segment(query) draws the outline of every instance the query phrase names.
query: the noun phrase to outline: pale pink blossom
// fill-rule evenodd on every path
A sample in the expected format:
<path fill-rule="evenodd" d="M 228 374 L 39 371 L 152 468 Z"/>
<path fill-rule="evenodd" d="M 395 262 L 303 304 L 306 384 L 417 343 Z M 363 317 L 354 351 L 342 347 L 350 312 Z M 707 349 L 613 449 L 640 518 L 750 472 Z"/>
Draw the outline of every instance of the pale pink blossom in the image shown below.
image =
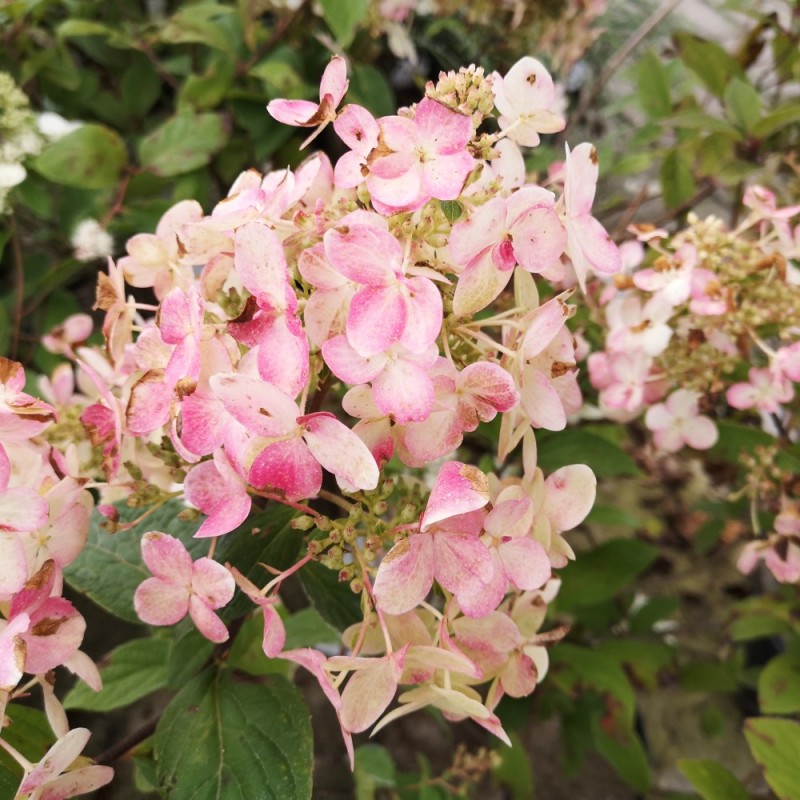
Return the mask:
<path fill-rule="evenodd" d="M 230 603 L 235 589 L 234 579 L 226 568 L 209 558 L 201 558 L 194 562 L 183 544 L 177 539 L 165 533 L 150 531 L 143 536 L 141 548 L 143 560 L 154 577 L 146 579 L 137 589 L 133 599 L 137 615 L 147 624 L 164 626 L 176 624 L 188 614 L 201 633 L 213 642 L 225 642 L 229 636 L 227 628 L 214 611 Z"/>
<path fill-rule="evenodd" d="M 729 387 L 726 393 L 727 402 L 736 409 L 745 410 L 753 408 L 766 413 L 776 413 L 782 404 L 790 402 L 794 396 L 794 389 L 790 381 L 774 373 L 769 368 L 753 368 L 749 369 L 749 382 L 738 382 Z"/>
<path fill-rule="evenodd" d="M 654 441 L 657 447 L 668 452 L 676 452 L 686 445 L 695 449 L 707 449 L 713 446 L 718 438 L 718 432 L 712 420 L 700 414 L 698 405 L 699 397 L 696 393 L 685 389 L 680 389 L 671 393 L 665 402 L 650 406 L 645 416 L 645 424 L 653 433 Z"/>

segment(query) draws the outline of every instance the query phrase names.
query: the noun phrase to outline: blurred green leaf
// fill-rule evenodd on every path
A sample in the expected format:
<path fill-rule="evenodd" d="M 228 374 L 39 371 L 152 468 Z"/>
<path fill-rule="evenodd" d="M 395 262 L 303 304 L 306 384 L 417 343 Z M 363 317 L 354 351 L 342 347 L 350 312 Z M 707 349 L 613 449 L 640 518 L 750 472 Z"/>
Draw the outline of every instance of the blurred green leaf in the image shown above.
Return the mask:
<path fill-rule="evenodd" d="M 234 7 L 212 2 L 200 2 L 185 5 L 177 10 L 159 29 L 159 40 L 167 44 L 180 43 L 197 43 L 226 52 L 232 56 L 236 55 L 237 46 L 223 26 L 219 24 L 220 18 L 235 13 Z"/>
<path fill-rule="evenodd" d="M 328 623 L 314 607 L 304 609 L 289 615 L 284 621 L 287 636 L 285 650 L 328 644 L 337 646 L 340 642 L 340 636 L 338 631 Z"/>
<path fill-rule="evenodd" d="M 370 65 L 357 64 L 352 69 L 348 94 L 350 101 L 364 106 L 376 117 L 394 114 L 396 109 L 395 99 L 393 89 L 382 72 Z"/>
<path fill-rule="evenodd" d="M 779 655 L 770 660 L 761 672 L 758 682 L 758 692 L 759 704 L 761 712 L 767 714 L 792 714 L 800 711 L 800 656 L 788 653 Z"/>
<path fill-rule="evenodd" d="M 576 463 L 586 464 L 600 477 L 636 476 L 641 473 L 632 458 L 617 445 L 605 438 L 593 433 L 575 428 L 568 428 L 555 434 L 542 431 L 537 436 L 539 466 L 548 474 L 563 466 Z"/>
<path fill-rule="evenodd" d="M 493 768 L 493 775 L 497 782 L 508 787 L 514 800 L 534 800 L 534 777 L 531 763 L 525 745 L 517 734 L 512 732 L 508 735 L 513 746 L 498 745 L 496 752 L 500 759 L 499 764 Z"/>
<path fill-rule="evenodd" d="M 675 208 L 691 198 L 695 191 L 695 184 L 691 169 L 682 151 L 678 149 L 672 149 L 667 153 L 662 161 L 660 173 L 664 202 L 670 208 Z"/>
<path fill-rule="evenodd" d="M 673 40 L 681 58 L 686 65 L 714 95 L 721 98 L 730 79 L 737 77 L 743 77 L 743 71 L 734 58 L 718 43 L 704 39 L 687 31 L 680 31 L 673 36 Z"/>
<path fill-rule="evenodd" d="M 218 114 L 208 113 L 198 114 L 180 113 L 165 122 L 143 140 L 140 144 L 139 150 L 142 166 L 161 176 L 174 176 L 186 173 L 208 164 L 214 154 L 225 145 L 226 133 L 222 117 Z"/>
<path fill-rule="evenodd" d="M 355 762 L 354 775 L 356 787 L 356 800 L 373 800 L 378 789 L 393 788 L 397 785 L 395 766 L 390 753 L 385 747 L 375 744 L 368 744 L 358 747 L 355 751 Z"/>
<path fill-rule="evenodd" d="M 562 586 L 556 602 L 560 610 L 573 611 L 582 607 L 594 605 L 612 597 L 630 583 L 658 558 L 658 548 L 643 541 L 616 539 L 604 543 L 589 552 L 582 553 L 561 572 Z"/>
<path fill-rule="evenodd" d="M 360 24 L 364 19 L 369 8 L 369 0 L 319 0 L 325 21 L 334 35 L 339 45 L 345 50 L 351 43 Z"/>
<path fill-rule="evenodd" d="M 765 114 L 757 123 L 753 125 L 752 134 L 761 138 L 765 138 L 785 129 L 793 123 L 800 121 L 800 103 L 796 100 L 791 100 L 780 106 L 772 111 Z"/>
<path fill-rule="evenodd" d="M 650 787 L 650 769 L 647 757 L 641 742 L 638 737 L 633 731 L 629 731 L 624 737 L 611 736 L 603 727 L 601 722 L 596 722 L 594 732 L 594 740 L 598 753 L 606 760 L 622 779 L 637 791 L 643 795 L 647 793 Z"/>
<path fill-rule="evenodd" d="M 661 58 L 652 50 L 648 50 L 639 60 L 636 69 L 637 85 L 639 101 L 646 114 L 650 117 L 660 118 L 669 114 L 672 108 L 669 80 Z"/>
<path fill-rule="evenodd" d="M 737 127 L 748 133 L 752 130 L 761 117 L 761 98 L 759 92 L 746 79 L 734 78 L 727 85 L 724 92 L 724 102 L 727 114 Z"/>
<path fill-rule="evenodd" d="M 337 571 L 329 569 L 316 562 L 312 562 L 303 567 L 299 574 L 303 588 L 313 605 L 325 620 L 337 629 L 342 630 L 362 619 L 360 598 L 352 592 L 347 582 L 339 582 Z"/>
<path fill-rule="evenodd" d="M 678 763 L 679 768 L 686 776 L 700 795 L 705 800 L 749 800 L 749 794 L 735 776 L 725 767 L 714 761 L 703 759 L 680 759 Z"/>
<path fill-rule="evenodd" d="M 104 126 L 96 124 L 87 124 L 60 139 L 49 144 L 33 162 L 34 169 L 46 178 L 56 183 L 88 189 L 111 189 L 116 183 L 122 170 L 128 161 L 124 142 L 116 132 Z"/>
<path fill-rule="evenodd" d="M 744 733 L 753 756 L 763 771 L 766 781 L 780 800 L 800 800 L 800 723 L 788 720 L 764 717 L 747 719 L 744 726 Z"/>

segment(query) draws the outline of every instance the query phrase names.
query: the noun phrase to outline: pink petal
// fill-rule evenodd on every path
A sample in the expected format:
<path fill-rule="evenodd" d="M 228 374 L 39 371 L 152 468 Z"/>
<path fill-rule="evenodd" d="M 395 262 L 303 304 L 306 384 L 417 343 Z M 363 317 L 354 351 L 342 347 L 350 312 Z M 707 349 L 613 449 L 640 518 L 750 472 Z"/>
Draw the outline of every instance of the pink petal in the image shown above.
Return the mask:
<path fill-rule="evenodd" d="M 210 454 L 223 443 L 225 425 L 230 423 L 230 419 L 226 413 L 222 402 L 207 390 L 199 389 L 193 393 L 184 397 L 181 403 L 180 419 L 181 423 L 181 441 L 188 450 L 200 456 Z"/>
<path fill-rule="evenodd" d="M 564 190 L 564 196 L 568 216 L 577 217 L 590 214 L 595 194 L 599 173 L 599 164 L 596 150 L 591 143 L 583 143 L 571 150 L 566 145 L 566 178 Z"/>
<path fill-rule="evenodd" d="M 403 658 L 396 657 L 402 654 L 397 653 L 392 656 L 379 659 L 374 667 L 358 669 L 350 678 L 342 694 L 342 705 L 341 720 L 345 728 L 354 733 L 362 732 L 372 725 L 386 709 L 393 699 L 402 670 Z"/>
<path fill-rule="evenodd" d="M 524 269 L 534 273 L 543 272 L 559 260 L 565 249 L 567 242 L 567 232 L 558 216 L 552 208 L 537 207 L 531 209 L 513 223 L 510 232 L 513 238 L 513 249 L 517 260 Z"/>
<path fill-rule="evenodd" d="M 222 373 L 211 376 L 210 383 L 212 390 L 228 412 L 251 433 L 266 436 L 281 435 L 293 429 L 299 410 L 295 402 L 281 390 L 257 377 L 242 374 Z"/>
<path fill-rule="evenodd" d="M 132 387 L 126 413 L 127 426 L 130 432 L 135 435 L 142 435 L 147 434 L 163 426 L 169 421 L 172 401 L 172 389 L 164 380 L 163 370 L 151 370 L 142 376 Z"/>
<path fill-rule="evenodd" d="M 229 637 L 229 633 L 225 625 L 219 617 L 202 599 L 195 595 L 192 595 L 189 600 L 189 613 L 192 620 L 200 633 L 212 642 L 219 643 L 226 641 Z"/>
<path fill-rule="evenodd" d="M 308 380 L 309 362 L 309 344 L 299 320 L 295 316 L 283 314 L 277 317 L 268 325 L 264 327 L 258 346 L 258 366 L 259 376 L 291 397 L 295 397 L 300 394 Z"/>
<path fill-rule="evenodd" d="M 545 482 L 545 498 L 544 509 L 547 516 L 558 531 L 570 530 L 582 522 L 593 506 L 596 494 L 596 477 L 588 466 L 581 464 L 564 466 L 550 475 Z"/>
<path fill-rule="evenodd" d="M 395 272 L 400 270 L 403 257 L 402 247 L 395 237 L 385 231 L 365 225 L 353 225 L 328 230 L 324 238 L 325 254 L 332 265 L 343 275 L 354 282 L 370 286 L 387 286 L 395 281 Z"/>
<path fill-rule="evenodd" d="M 283 492 L 289 500 L 296 501 L 314 496 L 319 492 L 322 484 L 322 470 L 318 461 L 314 458 L 305 442 L 298 438 L 272 444 L 263 449 L 253 462 L 249 474 L 249 481 L 254 487 L 265 490 L 276 489 Z"/>
<path fill-rule="evenodd" d="M 144 562 L 152 574 L 163 581 L 177 586 L 188 587 L 191 581 L 192 559 L 185 547 L 179 540 L 167 534 L 156 531 L 151 531 L 144 534 L 141 541 L 141 551 Z"/>
<path fill-rule="evenodd" d="M 418 132 L 419 139 L 438 154 L 453 154 L 464 150 L 473 133 L 472 119 L 469 115 L 457 112 L 430 98 L 424 98 L 417 106 L 414 122 Z"/>
<path fill-rule="evenodd" d="M 318 289 L 336 289 L 346 284 L 347 280 L 340 272 L 332 267 L 325 256 L 324 246 L 320 243 L 310 248 L 303 250 L 298 259 L 298 270 L 303 279 Z"/>
<path fill-rule="evenodd" d="M 538 675 L 535 664 L 530 657 L 521 652 L 515 652 L 510 658 L 502 672 L 501 676 L 502 688 L 509 696 L 517 698 L 525 697 L 533 691 L 538 679 Z"/>
<path fill-rule="evenodd" d="M 347 339 L 351 346 L 361 355 L 367 357 L 386 351 L 393 343 L 399 340 L 406 326 L 407 312 L 405 300 L 399 284 L 395 283 L 388 286 L 369 286 L 361 290 L 353 297 L 346 325 Z"/>
<path fill-rule="evenodd" d="M 718 431 L 716 426 L 712 420 L 703 416 L 697 416 L 683 426 L 683 435 L 688 445 L 695 449 L 709 449 L 715 444 L 718 439 Z"/>
<path fill-rule="evenodd" d="M 229 570 L 221 564 L 210 558 L 200 558 L 193 564 L 192 573 L 192 592 L 197 596 L 213 610 L 227 605 L 232 598 L 235 590 L 235 581 Z"/>
<path fill-rule="evenodd" d="M 142 621 L 148 624 L 161 626 L 174 624 L 183 619 L 189 609 L 190 592 L 188 586 L 167 583 L 157 578 L 149 578 L 139 585 L 134 595 L 134 607 L 137 614 Z"/>
<path fill-rule="evenodd" d="M 404 286 L 406 297 L 407 320 L 400 341 L 410 350 L 415 353 L 422 353 L 435 342 L 440 332 L 443 316 L 443 304 L 440 291 L 432 281 L 424 277 L 414 277 L 404 281 Z"/>
<path fill-rule="evenodd" d="M 43 758 L 25 778 L 19 788 L 19 793 L 23 795 L 31 793 L 49 783 L 67 769 L 79 756 L 88 742 L 91 735 L 90 730 L 83 728 L 75 728 L 57 741 L 47 752 Z"/>
<path fill-rule="evenodd" d="M 342 56 L 334 55 L 324 71 L 320 83 L 320 100 L 327 95 L 331 95 L 334 107 L 338 105 L 348 88 L 349 82 L 346 77 L 347 73 L 346 61 Z"/>
<path fill-rule="evenodd" d="M 495 102 L 500 113 L 506 116 L 518 116 L 531 110 L 548 108 L 553 102 L 555 92 L 552 78 L 542 63 L 531 57 L 524 57 L 515 63 L 503 78 L 501 84 L 502 92 L 495 92 Z"/>
<path fill-rule="evenodd" d="M 566 426 L 566 414 L 560 397 L 546 375 L 531 365 L 526 365 L 523 371 L 523 384 L 521 400 L 522 407 L 534 426 L 544 428 L 548 430 L 563 430 Z"/>
<path fill-rule="evenodd" d="M 35 490 L 24 488 L 13 488 L 0 492 L 0 531 L 33 531 L 47 523 L 49 516 L 49 505 Z"/>
<path fill-rule="evenodd" d="M 333 417 L 326 414 L 312 414 L 301 418 L 301 424 L 305 431 L 303 436 L 311 453 L 321 466 L 346 481 L 351 485 L 363 490 L 371 490 L 377 487 L 379 476 L 379 471 L 375 460 L 367 447 L 355 433 Z"/>
<path fill-rule="evenodd" d="M 366 157 L 372 149 L 377 146 L 380 132 L 378 123 L 371 113 L 359 105 L 349 104 L 343 108 L 334 123 L 334 129 L 345 144 L 355 153 L 351 154 L 356 157 Z"/>
<path fill-rule="evenodd" d="M 0 631 L 0 691 L 13 691 L 22 677 L 25 667 L 26 647 L 21 635 L 28 631 L 30 619 L 27 613 L 21 613 L 10 620 L 4 629 Z M 0 559 L 0 564 L 4 563 Z"/>
<path fill-rule="evenodd" d="M 28 579 L 28 563 L 22 542 L 18 536 L 0 533 L 0 600 L 8 600 L 22 588 Z"/>
<path fill-rule="evenodd" d="M 412 205 L 416 206 L 421 197 L 423 201 L 427 196 L 422 189 L 422 166 L 409 153 L 396 153 L 377 159 L 370 167 L 370 171 L 366 179 L 366 184 L 373 200 L 394 208 L 401 208 Z"/>
<path fill-rule="evenodd" d="M 399 424 L 427 419 L 431 412 L 434 401 L 434 391 L 432 382 L 426 370 L 411 360 L 399 358 L 389 362 L 383 370 L 373 381 L 372 386 L 374 399 L 378 407 L 384 413 L 392 416 Z"/>
<path fill-rule="evenodd" d="M 447 155 L 440 155 L 423 163 L 422 180 L 422 192 L 441 200 L 454 200 L 458 198 L 462 191 L 467 178 L 478 163 L 468 152 L 464 151 Z"/>
<path fill-rule="evenodd" d="M 449 245 L 450 255 L 454 263 L 465 266 L 475 258 L 483 251 L 497 243 L 505 235 L 506 212 L 506 202 L 504 198 L 497 197 L 492 199 L 472 212 L 466 220 L 457 222 L 452 229 Z"/>
<path fill-rule="evenodd" d="M 195 465 L 189 472 L 184 481 L 184 490 L 187 501 L 208 516 L 194 535 L 198 538 L 216 536 L 232 531 L 245 521 L 251 509 L 251 500 L 241 479 L 237 481 L 221 475 L 213 460 Z"/>
<path fill-rule="evenodd" d="M 545 550 L 539 542 L 523 537 L 513 537 L 503 543 L 497 548 L 506 576 L 519 589 L 525 591 L 535 590 L 541 588 L 551 576 L 551 565 L 550 560 Z"/>
<path fill-rule="evenodd" d="M 344 334 L 349 306 L 356 289 L 355 285 L 350 282 L 342 286 L 329 290 L 316 290 L 308 299 L 303 311 L 303 315 L 306 333 L 311 344 L 318 348 L 322 347 L 327 340 L 339 335 Z"/>
<path fill-rule="evenodd" d="M 285 287 L 288 281 L 287 266 L 282 244 L 275 233 L 261 222 L 250 222 L 236 229 L 234 259 L 235 268 L 245 288 L 254 296 L 261 306 L 273 309 L 286 309 L 286 300 Z"/>
<path fill-rule="evenodd" d="M 295 126 L 303 126 L 319 111 L 319 104 L 305 100 L 297 100 L 277 99 L 271 101 L 267 106 L 268 113 L 276 120 L 284 124 Z"/>
<path fill-rule="evenodd" d="M 67 800 L 74 797 L 91 792 L 111 782 L 114 777 L 114 771 L 111 767 L 99 765 L 92 765 L 72 770 L 57 778 L 42 789 L 36 800 Z"/>
<path fill-rule="evenodd" d="M 488 481 L 485 474 L 473 466 L 452 460 L 442 465 L 431 492 L 421 523 L 421 531 L 426 530 L 436 523 L 448 518 L 484 508 L 490 499 Z"/>
<path fill-rule="evenodd" d="M 757 389 L 750 384 L 745 382 L 740 382 L 733 385 L 727 390 L 726 395 L 727 402 L 733 407 L 741 410 L 745 410 L 753 407 L 759 401 L 759 394 Z"/>
<path fill-rule="evenodd" d="M 268 658 L 276 658 L 282 651 L 285 645 L 286 637 L 286 632 L 281 618 L 274 606 L 270 604 L 264 604 L 262 608 L 264 619 L 264 630 L 262 640 L 262 650 Z"/>
<path fill-rule="evenodd" d="M 528 325 L 522 344 L 522 349 L 526 360 L 533 359 L 543 351 L 554 339 L 564 325 L 570 314 L 570 308 L 558 297 L 546 302 L 535 311 Z"/>
<path fill-rule="evenodd" d="M 460 374 L 458 382 L 460 393 L 464 396 L 468 397 L 475 406 L 482 421 L 489 421 L 494 418 L 496 411 L 504 413 L 519 405 L 520 395 L 512 377 L 505 369 L 494 363 L 481 361 L 468 365 Z"/>
<path fill-rule="evenodd" d="M 386 364 L 386 358 L 382 353 L 368 358 L 361 355 L 349 344 L 346 336 L 340 335 L 326 341 L 322 347 L 323 358 L 335 376 L 351 385 L 355 385 L 365 383 L 374 379 L 382 372 Z"/>
<path fill-rule="evenodd" d="M 387 614 L 402 614 L 414 608 L 426 597 L 433 583 L 433 547 L 432 536 L 425 534 L 414 534 L 397 543 L 382 560 L 375 579 L 373 590 L 379 608 Z"/>
<path fill-rule="evenodd" d="M 494 568 L 490 552 L 480 539 L 470 534 L 449 533 L 437 532 L 434 536 L 434 567 L 436 580 L 446 589 L 455 594 L 458 600 L 461 593 L 472 594 L 481 591 L 482 586 L 490 581 L 494 573 Z"/>

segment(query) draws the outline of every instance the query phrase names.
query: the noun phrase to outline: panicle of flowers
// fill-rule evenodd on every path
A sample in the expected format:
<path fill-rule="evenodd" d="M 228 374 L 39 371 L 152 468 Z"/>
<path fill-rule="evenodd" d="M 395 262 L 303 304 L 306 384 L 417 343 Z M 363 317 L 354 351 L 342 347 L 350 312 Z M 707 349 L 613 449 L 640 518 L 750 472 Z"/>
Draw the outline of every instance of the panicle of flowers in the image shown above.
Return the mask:
<path fill-rule="evenodd" d="M 73 362 L 43 385 L 50 403 L 24 398 L 26 435 L 56 453 L 62 480 L 93 481 L 108 527 L 126 536 L 115 501 L 152 509 L 179 495 L 203 518 L 195 537 L 210 539 L 208 556 L 195 560 L 169 531 L 148 531 L 141 540 L 142 559 L 152 574 L 137 589 L 133 604 L 143 622 L 169 626 L 188 615 L 204 636 L 221 644 L 230 635 L 217 612 L 231 600 L 236 583 L 264 616 L 264 655 L 291 660 L 314 673 L 337 712 L 350 753 L 353 735 L 425 706 L 437 706 L 449 720 L 470 718 L 507 741 L 494 709 L 503 695 L 528 695 L 547 670 L 546 646 L 562 637 L 565 629 L 540 630 L 559 583 L 552 573 L 574 556 L 564 534 L 582 522 L 595 500 L 595 477 L 585 465 L 569 465 L 546 477 L 537 465 L 534 427 L 560 431 L 581 403 L 575 342 L 567 327 L 575 283 L 620 269 L 619 252 L 590 212 L 598 174 L 597 153 L 586 143 L 569 150 L 562 195 L 527 182 L 520 146 L 564 125 L 550 108 L 552 80 L 540 62 L 526 57 L 503 77 L 472 68 L 446 77 L 405 114 L 377 118 L 356 104 L 341 105 L 347 88 L 345 61 L 335 55 L 321 80 L 320 102 L 275 100 L 268 111 L 287 124 L 318 129 L 330 123 L 349 150 L 333 166 L 324 154 L 313 155 L 295 170 L 243 173 L 208 216 L 194 201 L 182 201 L 165 213 L 155 232 L 130 238 L 125 256 L 99 276 L 96 307 L 104 311 L 104 348 L 86 347 L 86 319 L 73 317 L 47 338 L 48 347 Z M 343 635 L 348 654 L 329 657 L 313 649 L 289 650 L 277 607 L 281 581 L 313 560 L 335 571 L 361 599 L 364 620 Z M 299 562 L 260 585 L 213 559 L 215 541 L 245 524 L 252 511 L 272 500 L 302 511 L 293 524 L 308 546 Z M 500 460 L 522 443 L 524 472 L 488 474 L 455 458 L 464 437 L 500 414 Z M 390 478 L 382 470 L 392 457 L 410 468 L 431 468 L 431 488 L 412 472 Z M 20 568 L 10 597 L 34 574 L 15 543 Z M 140 303 L 127 295 L 126 284 L 153 291 L 157 305 Z M 14 543 L 41 520 L 18 520 Z M 340 492 L 323 489 L 325 472 L 333 476 Z M 339 517 L 324 516 L 318 503 L 332 503 Z M 386 713 L 399 690 L 398 707 Z"/>
<path fill-rule="evenodd" d="M 713 446 L 719 437 L 714 419 L 758 415 L 763 428 L 787 443 L 796 439 L 796 385 L 800 379 L 800 272 L 793 262 L 800 258 L 800 225 L 795 225 L 800 206 L 778 207 L 774 193 L 757 185 L 746 190 L 743 202 L 749 213 L 733 231 L 713 216 L 703 220 L 690 213 L 687 227 L 673 236 L 647 225 L 632 229 L 649 250 L 633 242 L 626 246 L 628 271 L 597 291 L 604 311 L 605 347 L 587 357 L 590 381 L 598 392 L 600 408 L 612 419 L 627 420 L 642 414 L 658 450 L 672 453 L 686 446 L 703 451 Z M 774 451 L 763 465 L 752 459 L 746 465 L 749 477 L 745 489 L 754 505 L 760 499 L 772 507 L 797 501 L 795 482 L 774 464 Z M 758 554 L 775 545 L 783 555 L 777 560 L 775 555 L 766 561 L 779 580 L 796 580 L 794 569 L 774 566 L 794 557 L 785 532 L 770 541 L 749 547 L 742 563 L 752 567 Z"/>

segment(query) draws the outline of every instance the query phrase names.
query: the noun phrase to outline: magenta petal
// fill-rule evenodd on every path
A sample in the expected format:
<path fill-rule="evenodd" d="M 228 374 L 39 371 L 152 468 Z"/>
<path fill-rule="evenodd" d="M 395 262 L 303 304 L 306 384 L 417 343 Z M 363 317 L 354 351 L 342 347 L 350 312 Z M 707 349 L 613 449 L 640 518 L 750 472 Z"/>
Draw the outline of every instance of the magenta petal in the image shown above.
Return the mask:
<path fill-rule="evenodd" d="M 192 595 L 189 601 L 189 613 L 192 620 L 200 633 L 212 642 L 219 643 L 226 641 L 229 637 L 229 633 L 225 625 L 216 613 L 198 596 Z"/>
<path fill-rule="evenodd" d="M 189 608 L 189 602 L 190 592 L 188 586 L 168 583 L 157 578 L 150 578 L 141 583 L 135 592 L 133 600 L 136 613 L 143 622 L 154 625 L 172 625 L 183 619 Z"/>
<path fill-rule="evenodd" d="M 323 468 L 343 479 L 351 485 L 363 490 L 371 490 L 377 487 L 379 476 L 379 471 L 375 460 L 367 447 L 359 437 L 339 421 L 325 414 L 313 414 L 302 418 L 302 424 L 305 430 L 304 438 L 311 453 Z"/>
<path fill-rule="evenodd" d="M 433 546 L 432 537 L 427 534 L 414 534 L 396 544 L 384 558 L 378 569 L 373 588 L 378 607 L 387 614 L 402 614 L 416 607 L 426 597 L 433 583 Z"/>
<path fill-rule="evenodd" d="M 285 393 L 290 397 L 295 397 L 300 394 L 308 379 L 309 361 L 309 343 L 299 321 L 295 316 L 280 315 L 264 328 L 258 346 L 258 368 L 260 377 Z"/>
<path fill-rule="evenodd" d="M 431 412 L 434 402 L 434 388 L 427 371 L 411 360 L 397 359 L 388 363 L 384 370 L 372 382 L 374 400 L 379 409 L 385 414 L 393 416 L 398 423 L 416 422 L 425 420 Z"/>
<path fill-rule="evenodd" d="M 455 461 L 451 461 L 443 464 L 436 479 L 423 516 L 421 520 L 421 529 L 424 531 L 434 524 L 452 517 L 481 509 L 489 502 L 489 487 L 486 475 L 474 466 Z"/>
<path fill-rule="evenodd" d="M 249 476 L 250 484 L 260 489 L 269 490 L 276 489 L 284 493 L 289 500 L 295 501 L 314 496 L 319 492 L 322 484 L 322 470 L 318 461 L 314 458 L 305 442 L 298 438 L 288 440 L 269 445 L 256 457 L 250 469 Z"/>
<path fill-rule="evenodd" d="M 200 456 L 210 454 L 222 444 L 225 425 L 230 424 L 231 420 L 225 412 L 222 402 L 207 390 L 199 389 L 182 399 L 181 406 L 181 442 L 188 450 Z"/>

